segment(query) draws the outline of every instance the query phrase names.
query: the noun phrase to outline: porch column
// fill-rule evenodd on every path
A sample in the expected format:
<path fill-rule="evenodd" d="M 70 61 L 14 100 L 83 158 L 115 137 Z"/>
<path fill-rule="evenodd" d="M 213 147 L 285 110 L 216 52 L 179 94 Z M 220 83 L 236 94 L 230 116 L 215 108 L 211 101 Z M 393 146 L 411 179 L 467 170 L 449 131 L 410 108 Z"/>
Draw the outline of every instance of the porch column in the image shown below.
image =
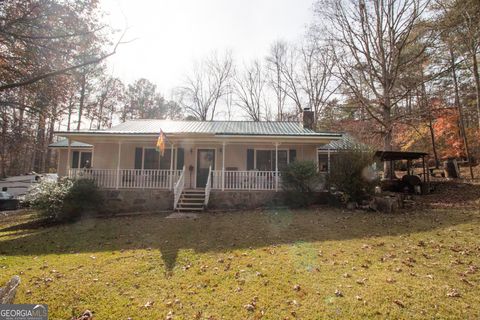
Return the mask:
<path fill-rule="evenodd" d="M 171 162 L 170 165 L 170 170 L 169 181 L 170 189 L 173 190 L 173 180 L 174 182 L 173 175 L 173 164 L 174 158 L 173 160 L 174 152 L 174 145 L 172 142 L 171 146 L 170 157 Z"/>
<path fill-rule="evenodd" d="M 66 170 L 66 174 L 69 178 L 70 175 L 71 163 L 71 142 L 69 138 L 67 138 L 67 161 Z"/>
<path fill-rule="evenodd" d="M 327 172 L 330 173 L 330 169 L 331 163 L 330 165 L 331 161 L 330 160 L 331 152 L 329 147 L 327 150 Z M 318 154 L 317 152 L 317 156 L 318 158 Z"/>
<path fill-rule="evenodd" d="M 275 191 L 278 191 L 278 184 L 279 180 L 278 173 L 278 143 L 275 143 L 275 176 Z"/>
<path fill-rule="evenodd" d="M 121 154 L 122 144 L 121 140 L 118 144 L 118 151 L 117 164 L 116 181 L 116 189 L 118 189 L 120 185 L 120 174 L 121 158 Z"/>
<path fill-rule="evenodd" d="M 222 147 L 222 191 L 224 191 L 225 187 L 225 154 L 226 150 L 225 149 L 226 144 L 227 143 L 223 142 Z"/>

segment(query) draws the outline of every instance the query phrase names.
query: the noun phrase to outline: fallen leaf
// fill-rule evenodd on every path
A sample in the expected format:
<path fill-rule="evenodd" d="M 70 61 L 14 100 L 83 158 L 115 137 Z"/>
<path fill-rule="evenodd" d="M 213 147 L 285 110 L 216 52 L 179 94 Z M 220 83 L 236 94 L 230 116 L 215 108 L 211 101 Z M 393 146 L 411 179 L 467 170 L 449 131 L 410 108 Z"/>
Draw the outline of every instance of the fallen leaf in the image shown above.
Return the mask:
<path fill-rule="evenodd" d="M 460 292 L 456 289 L 454 289 L 450 290 L 449 293 L 448 291 L 446 295 L 448 296 L 446 297 L 461 297 L 461 296 Z"/>
<path fill-rule="evenodd" d="M 405 307 L 404 303 L 400 300 L 394 300 L 393 302 L 400 307 L 404 308 Z"/>

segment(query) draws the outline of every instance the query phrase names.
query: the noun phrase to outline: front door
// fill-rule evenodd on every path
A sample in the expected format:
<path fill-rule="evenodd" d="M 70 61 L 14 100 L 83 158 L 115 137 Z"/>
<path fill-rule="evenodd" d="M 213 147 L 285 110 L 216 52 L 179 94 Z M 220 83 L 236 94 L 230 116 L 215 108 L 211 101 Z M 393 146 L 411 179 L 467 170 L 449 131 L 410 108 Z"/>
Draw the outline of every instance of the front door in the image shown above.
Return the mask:
<path fill-rule="evenodd" d="M 205 188 L 207 182 L 210 165 L 213 171 L 215 168 L 215 149 L 197 149 L 197 163 L 196 186 L 198 188 Z"/>

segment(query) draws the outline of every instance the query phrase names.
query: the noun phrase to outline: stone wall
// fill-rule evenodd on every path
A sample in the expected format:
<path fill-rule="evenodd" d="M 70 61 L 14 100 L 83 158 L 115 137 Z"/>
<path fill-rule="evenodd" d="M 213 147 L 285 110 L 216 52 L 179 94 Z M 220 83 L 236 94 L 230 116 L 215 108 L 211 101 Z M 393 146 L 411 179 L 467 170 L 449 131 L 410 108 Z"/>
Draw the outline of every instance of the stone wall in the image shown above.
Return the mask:
<path fill-rule="evenodd" d="M 169 190 L 143 189 L 120 189 L 118 190 L 102 190 L 105 200 L 106 213 L 138 212 L 145 211 L 165 211 L 173 209 L 173 192 Z"/>

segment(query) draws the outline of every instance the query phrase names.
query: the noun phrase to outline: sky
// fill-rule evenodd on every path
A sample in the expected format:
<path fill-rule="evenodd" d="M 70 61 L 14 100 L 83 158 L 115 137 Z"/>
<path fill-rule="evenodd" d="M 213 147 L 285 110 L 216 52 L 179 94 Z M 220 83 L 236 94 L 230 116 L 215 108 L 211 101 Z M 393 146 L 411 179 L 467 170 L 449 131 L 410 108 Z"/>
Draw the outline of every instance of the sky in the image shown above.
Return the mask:
<path fill-rule="evenodd" d="M 124 40 L 135 40 L 120 46 L 116 54 L 107 60 L 113 74 L 128 83 L 142 77 L 152 80 L 164 96 L 171 98 L 172 89 L 181 84 L 187 73 L 192 70 L 194 62 L 200 60 L 216 51 L 220 53 L 230 49 L 238 64 L 256 59 L 262 59 L 267 55 L 271 43 L 276 40 L 293 41 L 299 40 L 305 32 L 307 26 L 313 19 L 312 0 L 101 0 L 101 4 L 107 15 L 104 19 L 114 28 L 123 29 L 128 25 L 128 30 Z"/>

